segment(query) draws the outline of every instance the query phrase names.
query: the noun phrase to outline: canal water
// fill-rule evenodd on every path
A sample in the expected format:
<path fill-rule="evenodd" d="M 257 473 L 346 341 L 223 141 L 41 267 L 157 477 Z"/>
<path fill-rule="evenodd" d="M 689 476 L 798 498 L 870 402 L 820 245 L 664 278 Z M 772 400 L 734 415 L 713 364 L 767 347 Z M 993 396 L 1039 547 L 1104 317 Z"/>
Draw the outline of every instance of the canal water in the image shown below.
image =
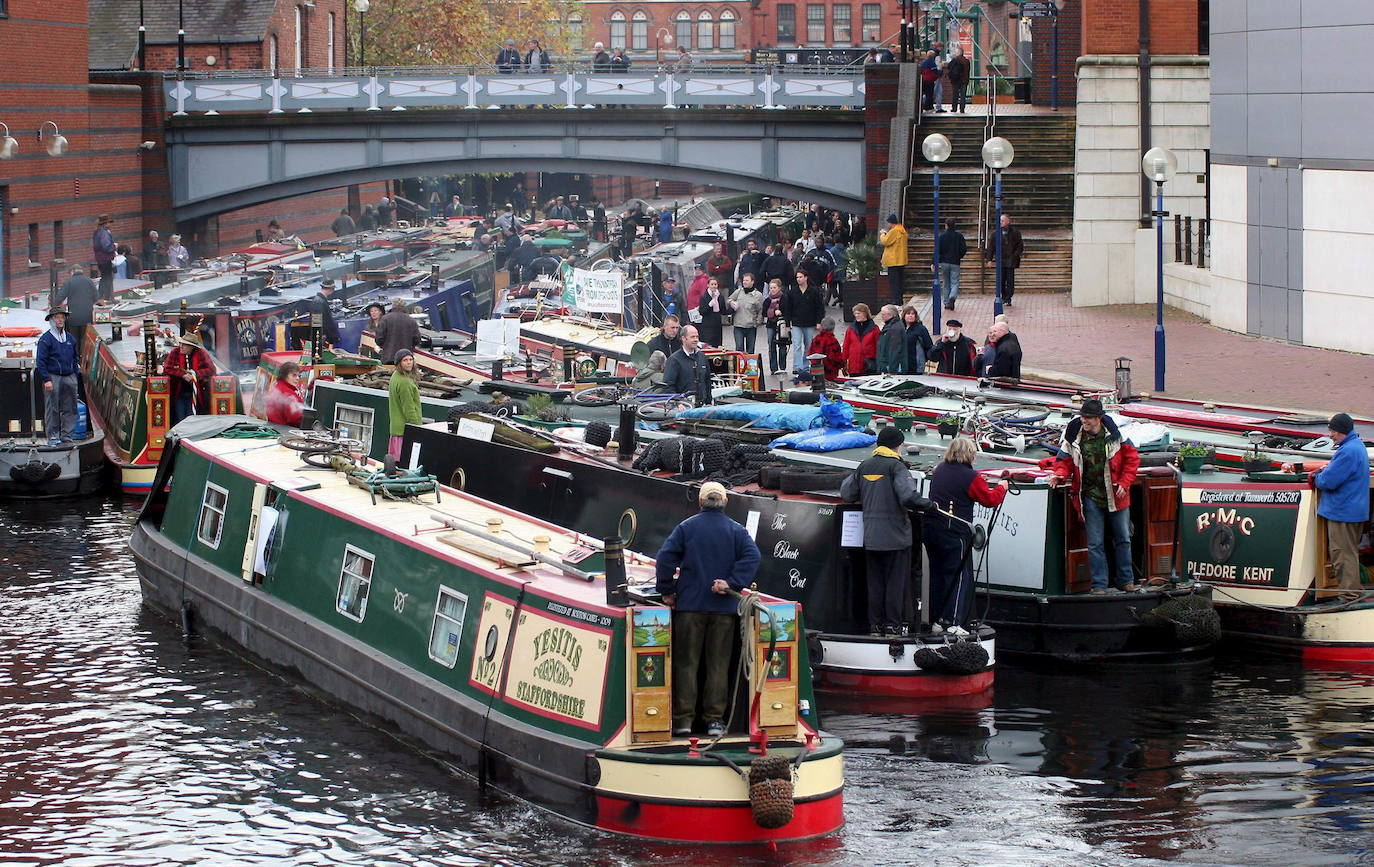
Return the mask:
<path fill-rule="evenodd" d="M 603 836 L 477 789 L 475 784 L 372 724 L 204 639 L 183 640 L 178 627 L 143 609 L 126 541 L 135 508 L 117 499 L 0 505 L 0 864 L 124 865 L 327 864 L 758 864 L 1102 865 L 1158 862 L 1263 865 L 1370 863 L 1374 858 L 1374 673 L 1304 670 L 1291 664 L 1230 657 L 1188 671 L 1125 670 L 1094 674 L 1001 668 L 993 695 L 954 704 L 823 700 L 824 725 L 848 740 L 846 830 L 827 839 L 776 848 L 722 849 L 649 844 Z"/>

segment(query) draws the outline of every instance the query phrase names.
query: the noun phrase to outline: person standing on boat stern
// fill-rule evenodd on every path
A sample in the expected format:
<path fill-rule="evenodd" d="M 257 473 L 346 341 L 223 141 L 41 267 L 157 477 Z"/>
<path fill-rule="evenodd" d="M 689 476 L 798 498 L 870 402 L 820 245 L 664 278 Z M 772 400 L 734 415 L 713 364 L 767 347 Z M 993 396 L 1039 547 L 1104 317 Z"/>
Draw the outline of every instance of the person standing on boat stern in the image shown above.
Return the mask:
<path fill-rule="evenodd" d="M 700 717 L 705 721 L 709 738 L 725 734 L 724 722 L 729 701 L 729 667 L 734 651 L 738 626 L 736 601 L 729 591 L 743 591 L 753 580 L 761 559 L 759 549 L 745 528 L 723 513 L 728 499 L 725 487 L 717 482 L 706 482 L 698 494 L 700 512 L 682 522 L 672 532 L 656 555 L 656 588 L 672 611 L 673 673 L 673 736 L 690 736 L 700 703 Z"/>
<path fill-rule="evenodd" d="M 214 364 L 196 332 L 189 332 L 180 337 L 177 345 L 168 355 L 164 363 L 164 373 L 170 379 L 171 415 L 172 427 L 188 416 L 208 414 L 210 405 L 211 379 L 214 373 Z"/>
<path fill-rule="evenodd" d="M 422 424 L 422 418 L 420 398 L 417 383 L 419 376 L 415 368 L 415 357 L 409 349 L 402 349 L 396 353 L 395 366 L 389 385 L 389 430 L 390 436 L 388 454 L 399 462 L 405 424 Z"/>
<path fill-rule="evenodd" d="M 711 401 L 710 368 L 705 355 L 700 348 L 700 338 L 696 327 L 689 325 L 682 329 L 682 347 L 669 358 L 665 369 L 664 378 L 665 387 L 673 394 L 681 394 L 693 397 L 698 406 L 708 405 Z"/>
<path fill-rule="evenodd" d="M 299 428 L 302 419 L 304 402 L 300 392 L 300 365 L 295 362 L 286 362 L 279 368 L 273 388 L 266 394 L 264 402 L 266 419 L 270 423 Z"/>
<path fill-rule="evenodd" d="M 73 334 L 66 330 L 67 308 L 54 306 L 46 316 L 50 328 L 38 339 L 36 354 L 36 372 L 43 384 L 45 399 L 44 429 L 51 445 L 72 442 L 76 420 L 79 361 L 79 347 Z"/>
<path fill-rule="evenodd" d="M 1358 548 L 1361 535 L 1370 517 L 1370 475 L 1366 445 L 1355 433 L 1353 419 L 1347 413 L 1338 413 L 1329 420 L 1328 431 L 1336 447 L 1332 458 L 1325 468 L 1310 476 L 1309 483 L 1322 494 L 1317 512 L 1326 525 L 1329 557 L 1336 585 L 1341 591 L 1341 600 L 1349 602 L 1358 601 L 1364 597 L 1360 576 Z M 1294 472 L 1293 464 L 1284 464 L 1283 471 Z"/>
<path fill-rule="evenodd" d="M 1093 594 L 1108 593 L 1108 569 L 1104 530 L 1110 530 L 1116 563 L 1115 589 L 1128 592 L 1136 591 L 1132 562 L 1130 513 L 1130 490 L 1139 466 L 1139 455 L 1134 445 L 1122 436 L 1115 422 L 1106 415 L 1100 399 L 1083 400 L 1079 417 L 1068 424 L 1053 466 L 1054 474 L 1047 481 L 1052 488 L 1068 480 L 1071 484 L 1070 493 L 1078 513 L 1085 525 Z"/>
<path fill-rule="evenodd" d="M 911 568 L 912 530 L 908 509 L 923 511 L 931 507 L 931 501 L 921 497 L 908 469 L 897 451 L 904 442 L 903 433 L 892 426 L 886 426 L 879 432 L 876 450 L 840 483 L 840 497 L 846 502 L 860 502 L 863 516 L 865 560 L 867 580 L 868 617 L 871 635 L 899 635 L 905 616 L 904 608 Z"/>
<path fill-rule="evenodd" d="M 939 511 L 930 511 L 922 517 L 922 539 L 930 564 L 930 580 L 932 632 L 964 636 L 973 585 L 971 556 L 972 524 L 975 503 L 991 508 L 999 506 L 1005 498 L 1010 483 L 1004 480 L 995 487 L 989 487 L 985 478 L 971 467 L 978 448 L 968 437 L 956 437 L 946 450 L 943 462 L 933 470 L 929 489 L 930 497 Z"/>
<path fill-rule="evenodd" d="M 338 343 L 340 336 L 339 330 L 331 310 L 329 300 L 333 293 L 336 285 L 332 278 L 326 278 L 321 284 L 318 292 L 310 301 L 310 314 L 321 314 L 321 333 L 323 342 L 327 346 L 332 346 Z"/>

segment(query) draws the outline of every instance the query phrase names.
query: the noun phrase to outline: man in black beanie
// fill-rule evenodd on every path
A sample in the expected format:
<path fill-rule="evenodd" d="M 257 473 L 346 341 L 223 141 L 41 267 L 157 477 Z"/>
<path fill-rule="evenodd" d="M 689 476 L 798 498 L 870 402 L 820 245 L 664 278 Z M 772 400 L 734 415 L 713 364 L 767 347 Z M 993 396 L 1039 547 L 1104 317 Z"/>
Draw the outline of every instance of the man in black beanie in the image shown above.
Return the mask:
<path fill-rule="evenodd" d="M 916 485 L 898 451 L 904 441 L 904 434 L 891 425 L 880 430 L 875 452 L 842 482 L 840 492 L 843 501 L 862 503 L 868 596 L 868 613 L 871 635 L 899 635 L 903 626 L 905 593 L 911 569 L 912 529 L 907 510 L 929 511 L 934 504 L 919 495 Z"/>
<path fill-rule="evenodd" d="M 1368 452 L 1362 439 L 1354 434 L 1354 421 L 1347 413 L 1336 413 L 1328 424 L 1329 433 L 1336 446 L 1332 458 L 1325 468 L 1311 476 L 1310 484 L 1322 493 L 1317 511 L 1319 518 L 1325 522 L 1332 575 L 1344 601 L 1353 602 L 1363 598 L 1358 552 L 1359 539 L 1370 518 L 1370 474 Z M 1283 470 L 1293 472 L 1293 464 L 1285 464 Z"/>

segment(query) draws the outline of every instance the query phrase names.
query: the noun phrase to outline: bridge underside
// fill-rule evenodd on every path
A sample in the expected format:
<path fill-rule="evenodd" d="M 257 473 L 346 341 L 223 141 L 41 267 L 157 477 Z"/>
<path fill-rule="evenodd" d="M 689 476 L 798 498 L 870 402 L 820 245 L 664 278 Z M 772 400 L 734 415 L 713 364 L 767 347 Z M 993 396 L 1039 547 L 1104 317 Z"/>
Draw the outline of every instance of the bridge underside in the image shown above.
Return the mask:
<path fill-rule="evenodd" d="M 338 186 L 399 177 L 473 172 L 564 171 L 691 181 L 788 198 L 797 198 L 847 210 L 860 210 L 864 202 L 864 136 L 862 112 L 847 110 L 757 110 L 720 108 L 716 109 L 527 109 L 315 113 L 268 116 L 172 117 L 167 128 L 168 158 L 176 220 L 187 220 Z"/>

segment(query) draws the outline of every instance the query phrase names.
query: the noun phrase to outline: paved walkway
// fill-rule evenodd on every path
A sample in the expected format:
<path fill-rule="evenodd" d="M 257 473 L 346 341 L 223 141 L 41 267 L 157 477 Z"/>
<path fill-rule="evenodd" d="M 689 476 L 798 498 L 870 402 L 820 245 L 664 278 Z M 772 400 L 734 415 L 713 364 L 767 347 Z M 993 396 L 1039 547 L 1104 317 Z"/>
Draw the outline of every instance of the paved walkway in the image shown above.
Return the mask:
<path fill-rule="evenodd" d="M 1165 307 L 1168 360 L 1165 393 L 1178 397 L 1326 412 L 1345 411 L 1364 417 L 1374 416 L 1374 356 L 1305 347 L 1218 329 L 1191 314 Z M 1022 344 L 1025 366 L 1111 384 L 1114 378 L 1114 359 L 1121 355 L 1133 359 L 1133 391 L 1153 391 L 1155 306 L 1151 305 L 1072 307 L 1068 293 L 1018 293 L 1006 318 Z M 961 293 L 954 316 L 964 323 L 966 333 L 980 342 L 992 318 L 992 295 Z M 928 295 L 915 297 L 925 323 L 930 324 Z M 843 327 L 837 327 L 837 336 L 843 340 Z"/>

